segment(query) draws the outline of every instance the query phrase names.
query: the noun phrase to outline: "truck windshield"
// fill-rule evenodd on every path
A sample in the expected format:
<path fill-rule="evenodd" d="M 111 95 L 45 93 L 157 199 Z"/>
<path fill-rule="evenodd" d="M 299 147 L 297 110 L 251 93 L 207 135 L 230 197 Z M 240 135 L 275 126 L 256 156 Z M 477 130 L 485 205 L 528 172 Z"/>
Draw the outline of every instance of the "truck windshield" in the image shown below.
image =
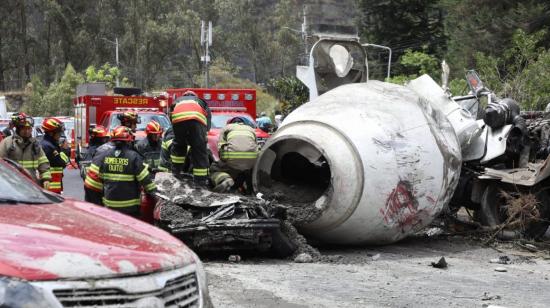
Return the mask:
<path fill-rule="evenodd" d="M 246 124 L 252 127 L 256 128 L 256 124 L 254 120 L 248 115 L 242 114 L 219 114 L 213 113 L 212 116 L 212 128 L 217 128 L 217 129 L 225 127 L 227 123 L 227 121 L 233 118 L 239 116 L 249 121 Z"/>
<path fill-rule="evenodd" d="M 137 131 L 144 131 L 148 123 L 153 120 L 157 121 L 163 129 L 164 131 L 172 125 L 166 115 L 162 114 L 148 113 L 139 113 L 139 122 L 137 125 Z M 111 117 L 110 131 L 120 125 L 120 121 L 115 114 Z"/>
<path fill-rule="evenodd" d="M 23 175 L 17 172 L 15 172 L 2 161 L 0 164 L 0 205 L 5 204 L 44 204 L 61 202 L 62 198 L 48 195 L 42 191 L 39 187 L 35 185 Z"/>

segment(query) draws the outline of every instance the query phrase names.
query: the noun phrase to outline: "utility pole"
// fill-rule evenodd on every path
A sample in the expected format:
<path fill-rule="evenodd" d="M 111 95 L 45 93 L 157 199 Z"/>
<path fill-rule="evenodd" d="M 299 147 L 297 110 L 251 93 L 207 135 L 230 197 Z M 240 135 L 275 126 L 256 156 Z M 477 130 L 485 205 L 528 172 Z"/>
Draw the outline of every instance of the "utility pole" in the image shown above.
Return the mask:
<path fill-rule="evenodd" d="M 106 40 L 105 41 L 115 45 L 116 61 L 116 68 L 120 70 L 119 65 L 119 46 L 118 37 L 116 37 L 114 42 L 105 38 L 100 38 L 104 40 Z M 117 74 L 116 81 L 116 87 L 118 87 L 120 86 L 119 81 L 119 77 Z M 120 71 L 119 72 L 120 75 Z"/>
<path fill-rule="evenodd" d="M 120 70 L 119 65 L 119 46 L 118 37 L 115 38 L 116 52 L 116 65 L 119 72 L 116 77 L 116 86 L 118 87 L 120 86 L 119 81 Z"/>
<path fill-rule="evenodd" d="M 201 61 L 204 62 L 205 70 L 205 88 L 209 88 L 209 63 L 210 61 L 209 48 L 212 44 L 212 24 L 209 20 L 207 29 L 205 21 L 201 21 L 201 44 L 204 49 L 204 54 L 201 58 Z"/>

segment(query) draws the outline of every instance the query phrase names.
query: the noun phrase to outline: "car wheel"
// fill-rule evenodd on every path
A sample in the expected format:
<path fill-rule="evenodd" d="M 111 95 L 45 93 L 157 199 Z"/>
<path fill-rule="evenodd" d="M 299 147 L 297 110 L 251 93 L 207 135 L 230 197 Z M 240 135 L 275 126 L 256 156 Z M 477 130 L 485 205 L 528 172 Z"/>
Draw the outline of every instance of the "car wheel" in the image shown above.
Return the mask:
<path fill-rule="evenodd" d="M 479 211 L 476 213 L 476 217 L 482 225 L 489 226 L 496 226 L 505 222 L 508 218 L 508 210 L 506 198 L 502 195 L 503 187 L 497 183 L 492 183 L 488 185 L 483 193 Z M 543 219 L 528 224 L 519 231 L 527 237 L 537 239 L 544 235 L 550 224 L 549 220 L 550 216 L 550 196 L 548 192 L 540 187 L 534 187 L 530 193 L 534 194 L 539 204 L 540 217 Z"/>

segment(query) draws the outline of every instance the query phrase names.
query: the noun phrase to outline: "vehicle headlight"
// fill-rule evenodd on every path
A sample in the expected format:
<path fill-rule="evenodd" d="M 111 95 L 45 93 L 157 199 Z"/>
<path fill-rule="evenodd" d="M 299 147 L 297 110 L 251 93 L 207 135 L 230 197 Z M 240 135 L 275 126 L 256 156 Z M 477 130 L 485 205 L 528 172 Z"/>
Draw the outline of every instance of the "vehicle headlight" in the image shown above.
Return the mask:
<path fill-rule="evenodd" d="M 26 281 L 8 277 L 0 277 L 0 307 L 10 307 L 14 308 L 25 307 L 35 307 L 39 308 L 56 307 L 61 307 L 57 301 L 51 301 L 51 299 L 46 298 L 42 292 Z"/>

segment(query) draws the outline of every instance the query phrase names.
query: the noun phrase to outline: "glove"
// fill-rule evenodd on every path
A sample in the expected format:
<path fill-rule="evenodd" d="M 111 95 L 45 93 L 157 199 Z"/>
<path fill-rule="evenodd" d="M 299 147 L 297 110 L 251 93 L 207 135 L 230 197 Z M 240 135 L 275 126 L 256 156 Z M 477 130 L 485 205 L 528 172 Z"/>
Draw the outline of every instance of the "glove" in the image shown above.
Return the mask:
<path fill-rule="evenodd" d="M 50 181 L 44 181 L 43 183 L 43 187 L 44 189 L 49 190 L 50 186 Z"/>

